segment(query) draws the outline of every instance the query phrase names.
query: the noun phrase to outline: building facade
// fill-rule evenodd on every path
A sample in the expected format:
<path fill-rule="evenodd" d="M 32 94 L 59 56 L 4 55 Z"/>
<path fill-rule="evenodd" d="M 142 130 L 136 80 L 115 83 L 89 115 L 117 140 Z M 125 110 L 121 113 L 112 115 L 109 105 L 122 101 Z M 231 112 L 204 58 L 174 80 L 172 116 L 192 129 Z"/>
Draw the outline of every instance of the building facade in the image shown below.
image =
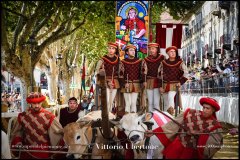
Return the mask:
<path fill-rule="evenodd" d="M 194 68 L 198 63 L 202 67 L 206 68 L 207 66 L 211 65 L 213 66 L 221 62 L 225 59 L 230 60 L 236 59 L 239 55 L 239 23 L 238 19 L 239 15 L 239 7 L 237 1 L 205 1 L 205 2 L 193 9 L 193 11 L 183 18 L 182 23 L 188 24 L 188 26 L 184 26 L 183 32 L 182 45 L 182 57 L 186 63 L 190 68 Z"/>

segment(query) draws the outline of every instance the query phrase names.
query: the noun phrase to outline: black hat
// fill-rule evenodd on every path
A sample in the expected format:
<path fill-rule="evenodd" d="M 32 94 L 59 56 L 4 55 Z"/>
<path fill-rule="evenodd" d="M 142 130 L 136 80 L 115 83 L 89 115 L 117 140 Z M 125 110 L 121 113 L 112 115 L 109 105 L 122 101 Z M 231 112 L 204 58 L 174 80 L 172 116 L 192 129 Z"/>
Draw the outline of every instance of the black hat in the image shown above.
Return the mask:
<path fill-rule="evenodd" d="M 74 97 L 70 97 L 72 98 L 69 98 L 68 103 L 70 100 L 74 100 L 76 101 L 78 100 Z"/>

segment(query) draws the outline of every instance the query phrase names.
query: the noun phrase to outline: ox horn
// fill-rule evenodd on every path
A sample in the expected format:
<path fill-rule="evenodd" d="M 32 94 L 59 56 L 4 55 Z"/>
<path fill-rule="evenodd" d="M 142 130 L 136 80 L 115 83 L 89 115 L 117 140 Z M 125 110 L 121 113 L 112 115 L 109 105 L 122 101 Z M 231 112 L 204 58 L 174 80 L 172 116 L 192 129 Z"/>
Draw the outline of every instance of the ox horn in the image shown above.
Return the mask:
<path fill-rule="evenodd" d="M 146 109 L 146 108 L 143 108 L 143 109 L 138 112 L 137 113 L 139 117 L 141 115 L 144 114 L 144 113 Z"/>
<path fill-rule="evenodd" d="M 63 134 L 64 133 L 64 129 L 60 129 L 55 132 L 58 134 Z"/>
<path fill-rule="evenodd" d="M 118 121 L 114 120 L 110 120 L 108 121 L 114 125 L 119 125 L 119 123 L 120 125 L 119 120 Z"/>
<path fill-rule="evenodd" d="M 84 120 L 76 122 L 79 123 L 80 128 L 91 125 L 92 123 L 92 121 L 87 120 L 89 121 L 82 121 Z"/>

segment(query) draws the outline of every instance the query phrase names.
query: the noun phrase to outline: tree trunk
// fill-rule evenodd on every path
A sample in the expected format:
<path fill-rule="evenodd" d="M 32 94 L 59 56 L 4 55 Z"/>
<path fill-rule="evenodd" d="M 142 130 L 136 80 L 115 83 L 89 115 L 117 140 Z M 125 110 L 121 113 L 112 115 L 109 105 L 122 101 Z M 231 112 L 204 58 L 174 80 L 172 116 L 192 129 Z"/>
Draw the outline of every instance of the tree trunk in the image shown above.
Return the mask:
<path fill-rule="evenodd" d="M 74 71 L 73 76 L 73 84 L 76 84 L 76 88 L 71 89 L 73 93 L 73 96 L 77 98 L 79 94 L 78 91 L 78 86 L 79 82 L 78 78 L 80 74 L 77 73 L 79 73 L 76 67 L 73 71 Z"/>
<path fill-rule="evenodd" d="M 62 81 L 63 83 L 63 92 L 65 96 L 65 98 L 63 99 L 65 99 L 64 103 L 65 105 L 70 97 L 71 90 L 70 87 L 71 80 L 68 78 L 67 78 Z"/>
<path fill-rule="evenodd" d="M 57 95 L 58 79 L 58 68 L 54 60 L 53 59 L 49 59 L 50 71 L 46 74 L 48 83 L 48 87 L 49 93 L 50 101 L 55 102 L 57 102 Z"/>
<path fill-rule="evenodd" d="M 21 90 L 20 89 L 21 93 L 21 110 L 22 112 L 25 111 L 28 105 L 26 101 L 27 96 L 28 92 L 27 94 L 28 86 L 24 81 L 20 80 L 20 84 Z"/>
<path fill-rule="evenodd" d="M 57 80 L 56 75 L 49 73 L 51 74 L 46 74 L 48 84 L 49 96 L 51 102 L 56 102 L 57 98 L 57 93 L 56 95 L 57 91 Z"/>

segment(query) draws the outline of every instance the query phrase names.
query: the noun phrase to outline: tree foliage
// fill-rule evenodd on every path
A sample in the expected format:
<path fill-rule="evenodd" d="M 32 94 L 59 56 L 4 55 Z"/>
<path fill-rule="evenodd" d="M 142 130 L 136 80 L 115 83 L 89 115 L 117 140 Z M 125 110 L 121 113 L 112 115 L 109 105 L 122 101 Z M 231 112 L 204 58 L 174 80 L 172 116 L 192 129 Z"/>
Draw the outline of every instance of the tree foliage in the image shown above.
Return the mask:
<path fill-rule="evenodd" d="M 72 55 L 77 52 L 80 52 L 78 60 L 78 65 L 80 65 L 82 61 L 82 54 L 86 55 L 87 59 L 91 62 L 95 62 L 108 51 L 106 46 L 108 41 L 115 41 L 115 21 L 116 1 L 36 1 L 7 1 L 1 2 L 2 6 L 1 23 L 2 32 L 1 36 L 2 44 L 1 43 L 4 64 L 10 73 L 17 77 L 28 86 L 30 83 L 30 76 L 31 72 L 30 68 L 33 68 L 40 59 L 45 49 L 57 41 L 61 39 L 63 40 L 74 33 L 76 34 L 76 39 L 73 47 L 70 47 L 66 53 Z M 187 12 L 190 9 L 195 5 L 195 1 L 150 1 L 151 7 L 151 23 L 159 22 L 160 14 L 168 8 L 171 15 L 176 19 L 183 17 Z M 31 43 L 34 48 L 32 53 L 31 51 Z M 76 49 L 75 45 L 79 45 L 78 50 Z M 33 38 L 35 39 L 35 43 L 33 43 Z M 74 56 L 70 56 L 71 59 Z"/>
<path fill-rule="evenodd" d="M 154 23 L 159 22 L 159 18 L 161 13 L 164 11 L 168 10 L 170 15 L 173 16 L 174 19 L 178 20 L 184 17 L 187 13 L 190 10 L 196 5 L 196 1 L 152 1 L 152 7 L 151 11 L 152 15 L 152 22 Z"/>

